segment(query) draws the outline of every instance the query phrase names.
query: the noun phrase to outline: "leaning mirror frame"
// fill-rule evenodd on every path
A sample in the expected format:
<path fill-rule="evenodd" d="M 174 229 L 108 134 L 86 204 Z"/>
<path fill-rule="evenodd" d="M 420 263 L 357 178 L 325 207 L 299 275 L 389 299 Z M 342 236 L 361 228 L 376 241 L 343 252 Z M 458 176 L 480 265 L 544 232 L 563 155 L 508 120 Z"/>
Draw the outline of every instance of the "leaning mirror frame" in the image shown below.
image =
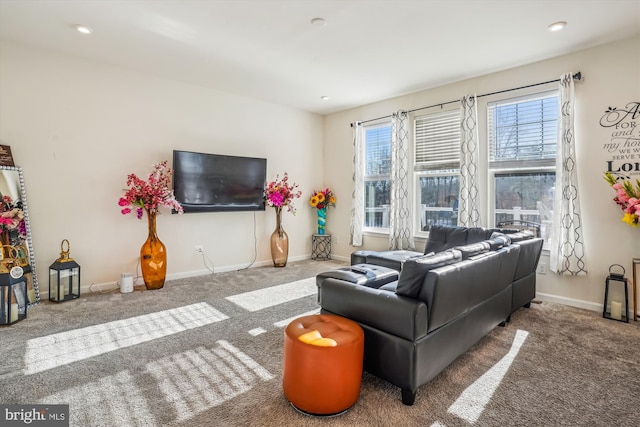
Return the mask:
<path fill-rule="evenodd" d="M 7 166 L 0 166 L 0 170 L 13 171 L 17 172 L 18 176 L 19 192 L 23 210 L 26 235 L 26 243 L 29 256 L 29 262 L 31 267 L 33 287 L 35 294 L 35 301 L 30 303 L 29 306 L 33 306 L 39 303 L 40 297 L 35 265 L 35 258 L 31 233 L 30 224 L 29 213 L 24 180 L 23 171 L 21 167 Z"/>

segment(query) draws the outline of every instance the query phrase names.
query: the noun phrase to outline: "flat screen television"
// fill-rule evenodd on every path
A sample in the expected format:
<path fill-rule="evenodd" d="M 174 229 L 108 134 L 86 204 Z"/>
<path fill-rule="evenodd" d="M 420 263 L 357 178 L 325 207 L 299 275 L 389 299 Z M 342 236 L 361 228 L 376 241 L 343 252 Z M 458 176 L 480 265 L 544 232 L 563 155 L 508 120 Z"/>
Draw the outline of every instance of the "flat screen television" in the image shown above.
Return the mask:
<path fill-rule="evenodd" d="M 176 199 L 182 206 L 185 213 L 192 212 L 258 211 L 265 210 L 264 192 L 266 177 L 266 159 L 202 153 L 173 150 L 173 188 Z"/>

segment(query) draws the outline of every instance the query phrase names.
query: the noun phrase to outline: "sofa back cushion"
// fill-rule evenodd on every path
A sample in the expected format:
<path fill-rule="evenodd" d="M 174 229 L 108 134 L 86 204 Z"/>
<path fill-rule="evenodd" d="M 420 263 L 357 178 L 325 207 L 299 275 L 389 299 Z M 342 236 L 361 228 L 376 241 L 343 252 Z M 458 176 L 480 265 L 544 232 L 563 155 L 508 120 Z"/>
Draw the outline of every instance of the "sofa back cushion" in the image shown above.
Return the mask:
<path fill-rule="evenodd" d="M 470 227 L 433 225 L 430 229 L 429 233 L 429 237 L 426 244 L 424 253 L 435 252 L 441 252 L 459 246 L 476 243 L 489 240 L 497 229 L 492 229 L 477 227 Z"/>
<path fill-rule="evenodd" d="M 468 228 L 464 227 L 450 226 L 432 225 L 429 232 L 429 237 L 425 246 L 424 254 L 431 252 L 441 252 L 456 246 L 465 245 L 467 242 Z"/>
<path fill-rule="evenodd" d="M 477 227 L 473 227 L 469 229 L 468 227 L 466 244 L 471 244 L 487 240 L 490 238 L 494 231 L 495 230 L 485 228 Z"/>
<path fill-rule="evenodd" d="M 409 259 L 404 262 L 397 285 L 396 292 L 399 295 L 415 298 L 419 295 L 425 276 L 428 271 L 442 266 L 451 264 L 462 260 L 462 253 L 457 250 L 448 250 L 446 251 L 437 253 L 430 255 Z"/>

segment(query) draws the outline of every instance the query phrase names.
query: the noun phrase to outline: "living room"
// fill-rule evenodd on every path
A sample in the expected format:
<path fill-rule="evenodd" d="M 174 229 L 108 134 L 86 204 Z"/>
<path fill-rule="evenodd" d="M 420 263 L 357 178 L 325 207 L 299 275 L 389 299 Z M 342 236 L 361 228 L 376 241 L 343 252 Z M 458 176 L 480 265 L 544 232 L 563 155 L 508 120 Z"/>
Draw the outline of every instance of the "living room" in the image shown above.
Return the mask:
<path fill-rule="evenodd" d="M 283 214 L 284 227 L 289 235 L 289 268 L 310 258 L 316 212 L 306 202 L 314 189 L 330 187 L 338 199 L 328 215 L 328 230 L 332 237 L 332 259 L 345 263 L 356 248 L 350 245 L 353 143 L 352 123 L 382 117 L 402 109 L 409 110 L 456 100 L 467 94 L 485 94 L 559 79 L 562 74 L 581 72 L 583 79 L 575 82 L 578 173 L 588 274 L 576 276 L 557 275 L 548 270 L 549 254 L 544 252 L 541 262 L 548 269 L 537 277 L 537 299 L 597 312 L 602 310 L 604 284 L 611 265 L 620 263 L 630 277 L 633 257 L 638 257 L 638 230 L 621 221 L 621 211 L 612 200 L 614 193 L 602 177 L 613 157 L 604 144 L 611 142 L 612 131 L 599 123 L 608 108 L 622 109 L 640 99 L 640 40 L 637 2 L 618 2 L 635 11 L 635 31 L 625 33 L 625 37 L 589 41 L 584 47 L 523 63 L 460 78 L 451 77 L 439 84 L 408 87 L 403 91 L 323 114 L 225 90 L 201 85 L 207 71 L 190 70 L 198 84 L 167 77 L 176 70 L 155 73 L 118 65 L 119 56 L 128 52 L 110 52 L 112 60 L 74 54 L 74 49 L 90 53 L 92 43 L 101 43 L 99 25 L 87 39 L 68 31 L 68 49 L 58 50 L 3 36 L 0 43 L 0 145 L 10 145 L 16 165 L 23 168 L 29 205 L 31 230 L 41 291 L 46 298 L 49 265 L 59 256 L 61 240 L 71 241 L 71 254 L 82 267 L 83 292 L 108 292 L 115 288 L 122 272 L 138 272 L 138 254 L 147 232 L 145 221 L 121 215 L 117 202 L 124 192 L 127 174 L 147 175 L 153 163 L 170 159 L 174 150 L 268 158 L 268 181 L 286 172 L 304 193 L 296 202 L 297 214 Z M 158 218 L 158 234 L 168 249 L 168 281 L 210 275 L 211 263 L 215 274 L 271 265 L 268 239 L 276 223 L 272 208 L 261 212 L 217 213 L 173 215 L 164 210 Z M 188 34 L 167 24 L 164 50 L 189 49 Z M 381 250 L 389 248 L 387 235 L 364 233 L 363 248 Z M 487 182 L 481 181 L 480 209 L 483 225 L 489 226 Z M 480 59 L 469 52 L 448 57 L 461 68 Z M 75 311 L 65 303 L 56 307 L 57 321 L 76 324 L 66 313 Z M 479 123 L 486 119 L 486 103 L 496 98 L 484 97 L 478 100 Z M 220 33 L 232 30 L 221 25 L 210 43 L 225 43 Z M 193 253 L 196 245 L 202 246 L 209 264 Z M 601 6 L 617 2 L 595 2 L 613 15 L 620 10 Z M 2 2 L 0 8 L 4 28 L 8 5 Z M 331 93 L 329 102 L 340 103 L 340 93 Z M 270 55 L 263 53 L 255 61 L 268 63 Z M 319 110 L 326 107 L 319 92 L 316 97 Z M 539 35 L 552 41 L 545 24 Z M 416 238 L 417 251 L 424 248 L 424 238 Z M 91 320 L 84 316 L 76 326 L 85 326 Z M 358 81 L 344 82 L 344 88 L 359 85 Z M 81 14 L 60 23 L 77 22 Z M 164 67 L 148 59 L 147 66 Z M 316 63 L 318 79 L 324 67 Z M 549 91 L 557 86 L 552 84 L 541 87 Z M 480 166 L 486 174 L 486 156 Z M 581 5 L 582 13 L 589 12 L 589 6 Z M 566 31 L 576 24 L 569 21 Z"/>

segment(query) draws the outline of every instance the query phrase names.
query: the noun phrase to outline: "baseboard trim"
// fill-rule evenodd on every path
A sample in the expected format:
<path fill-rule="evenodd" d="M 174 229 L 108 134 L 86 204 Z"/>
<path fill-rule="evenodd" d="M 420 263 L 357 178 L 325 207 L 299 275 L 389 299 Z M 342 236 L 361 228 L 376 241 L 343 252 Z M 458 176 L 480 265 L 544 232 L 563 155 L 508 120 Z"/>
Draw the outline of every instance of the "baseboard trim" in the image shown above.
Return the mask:
<path fill-rule="evenodd" d="M 592 302 L 588 301 L 564 297 L 551 294 L 540 293 L 536 293 L 536 298 L 542 301 L 552 302 L 574 307 L 581 308 L 589 310 L 598 312 L 602 312 L 602 304 Z"/>
<path fill-rule="evenodd" d="M 541 293 L 537 293 L 536 296 L 541 301 L 553 302 L 569 306 L 586 309 L 597 312 L 602 313 L 603 309 L 603 305 L 599 303 L 563 297 L 550 294 Z M 636 313 L 635 319 L 633 317 L 633 302 L 629 300 L 629 305 L 630 319 L 634 320 L 640 318 L 640 313 Z"/>
<path fill-rule="evenodd" d="M 94 292 L 109 292 L 119 289 L 119 281 L 114 281 L 86 284 L 81 284 L 80 294 Z M 214 274 L 219 273 L 243 270 L 249 268 L 260 267 L 272 265 L 272 260 L 256 261 L 251 264 L 244 263 L 240 264 L 221 266 L 214 266 Z M 167 274 L 166 280 L 176 280 L 186 278 L 202 276 L 212 274 L 210 270 L 206 269 L 194 270 Z M 287 262 L 293 262 L 310 259 L 311 254 L 293 257 L 289 257 Z M 48 300 L 48 288 L 46 292 L 40 292 L 41 296 L 41 300 Z M 135 279 L 134 285 L 144 285 L 141 277 Z M 337 259 L 348 261 L 348 259 L 341 257 L 334 257 Z"/>

